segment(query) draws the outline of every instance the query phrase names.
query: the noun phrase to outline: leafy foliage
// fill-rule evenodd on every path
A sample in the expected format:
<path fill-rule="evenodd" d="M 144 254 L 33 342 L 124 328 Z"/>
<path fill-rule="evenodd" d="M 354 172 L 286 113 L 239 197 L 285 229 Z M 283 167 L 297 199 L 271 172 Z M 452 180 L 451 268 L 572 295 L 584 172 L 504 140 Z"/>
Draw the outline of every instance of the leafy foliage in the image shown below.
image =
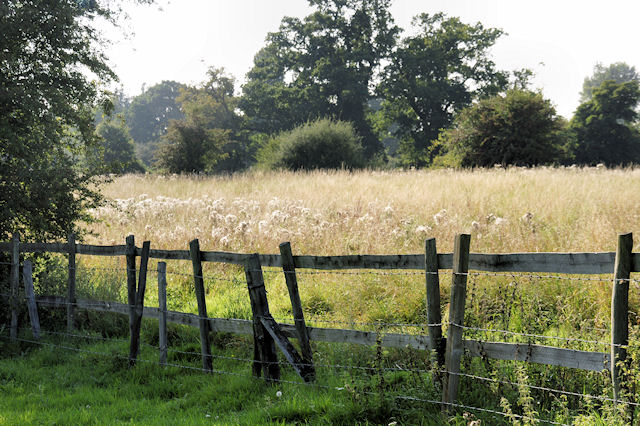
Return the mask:
<path fill-rule="evenodd" d="M 95 131 L 100 138 L 99 146 L 93 152 L 95 159 L 101 166 L 101 172 L 116 174 L 143 172 L 145 171 L 144 167 L 136 157 L 133 141 L 129 134 L 128 130 L 124 125 L 113 120 L 108 120 L 100 123 Z"/>
<path fill-rule="evenodd" d="M 367 118 L 367 102 L 370 98 L 375 76 L 382 60 L 388 58 L 399 30 L 393 23 L 389 10 L 391 0 L 308 0 L 316 10 L 302 20 L 290 17 L 283 18 L 279 31 L 268 35 L 267 45 L 256 54 L 253 67 L 248 74 L 240 107 L 249 118 L 250 129 L 268 134 L 291 129 L 310 120 L 326 117 L 352 122 L 362 141 L 367 159 L 383 148 L 372 130 Z"/>
<path fill-rule="evenodd" d="M 133 98 L 127 109 L 126 116 L 126 120 L 129 127 L 131 136 L 136 143 L 144 144 L 156 140 L 162 136 L 165 132 L 170 120 L 179 119 L 184 117 L 177 101 L 180 91 L 186 87 L 185 85 L 174 81 L 165 81 L 150 87 L 141 94 Z"/>
<path fill-rule="evenodd" d="M 113 80 L 115 76 L 106 63 L 104 56 L 94 41 L 100 38 L 92 25 L 93 19 L 100 18 L 114 22 L 115 11 L 110 9 L 111 3 L 99 1 L 79 2 L 71 0 L 37 1 L 7 0 L 0 4 L 0 118 L 0 238 L 6 239 L 10 232 L 19 231 L 28 237 L 47 239 L 64 236 L 80 220 L 89 220 L 86 209 L 100 203 L 100 196 L 94 189 L 95 177 L 77 160 L 87 146 L 95 145 L 94 122 L 94 107 L 101 104 L 108 109 L 110 102 L 82 70 L 87 70 L 103 81 Z"/>
<path fill-rule="evenodd" d="M 246 133 L 243 129 L 243 119 L 237 112 L 238 99 L 234 94 L 235 80 L 222 69 L 213 67 L 208 70 L 208 80 L 197 87 L 185 87 L 177 100 L 185 116 L 183 120 L 175 120 L 170 123 L 167 134 L 162 140 L 162 144 L 158 156 L 160 166 L 174 173 L 189 172 L 226 172 L 244 169 L 250 164 L 252 153 Z"/>
<path fill-rule="evenodd" d="M 125 118 L 131 135 L 136 144 L 142 160 L 147 164 L 151 164 L 158 140 L 165 134 L 171 120 L 178 120 L 183 119 L 184 115 L 177 100 L 182 89 L 186 87 L 185 85 L 174 81 L 164 81 L 147 89 L 142 93 L 132 99 L 126 110 Z"/>
<path fill-rule="evenodd" d="M 578 163 L 593 165 L 599 163 L 610 165 L 620 165 L 640 161 L 640 132 L 634 124 L 639 116 L 635 109 L 640 99 L 640 86 L 637 80 L 617 84 L 614 80 L 607 80 L 597 89 L 593 90 L 592 99 L 581 104 L 578 108 L 571 122 L 571 128 L 576 134 L 575 158 Z"/>
<path fill-rule="evenodd" d="M 479 97 L 496 94 L 507 86 L 508 76 L 505 72 L 498 71 L 489 57 L 489 50 L 502 34 L 502 30 L 485 28 L 479 23 L 472 25 L 463 23 L 457 18 L 451 18 L 441 13 L 432 15 L 422 14 L 414 18 L 413 24 L 417 27 L 417 34 L 403 39 L 393 55 L 393 60 L 385 69 L 384 78 L 378 89 L 380 96 L 384 99 L 382 113 L 387 128 L 392 127 L 394 136 L 401 140 L 400 153 L 403 164 L 422 166 L 429 164 L 429 147 L 436 140 L 441 129 L 449 127 L 455 114 Z"/>
<path fill-rule="evenodd" d="M 597 63 L 594 67 L 594 71 L 592 77 L 586 77 L 583 83 L 583 89 L 580 95 L 580 99 L 581 103 L 591 100 L 593 95 L 593 91 L 601 86 L 604 81 L 613 80 L 617 83 L 623 83 L 631 81 L 635 81 L 640 82 L 640 76 L 634 67 L 629 65 L 624 62 L 617 62 L 605 67 L 602 63 Z"/>
<path fill-rule="evenodd" d="M 258 154 L 259 165 L 266 168 L 275 169 L 305 170 L 320 169 L 358 168 L 364 165 L 361 144 L 354 128 L 351 123 L 321 119 L 300 126 L 290 131 L 283 132 L 268 142 Z"/>
<path fill-rule="evenodd" d="M 192 122 L 184 121 L 174 121 L 170 126 L 168 132 L 163 139 L 163 143 L 158 153 L 160 167 L 171 173 L 193 173 L 206 172 L 210 164 L 214 163 L 220 152 L 219 146 L 227 142 L 228 133 L 219 129 L 208 130 Z"/>
<path fill-rule="evenodd" d="M 483 100 L 464 110 L 455 119 L 453 128 L 444 132 L 438 142 L 438 147 L 442 147 L 448 153 L 435 161 L 443 165 L 470 167 L 487 167 L 496 164 L 530 166 L 555 162 L 561 159 L 564 122 L 557 114 L 549 100 L 544 99 L 540 93 L 513 89 L 503 95 L 499 95 Z"/>

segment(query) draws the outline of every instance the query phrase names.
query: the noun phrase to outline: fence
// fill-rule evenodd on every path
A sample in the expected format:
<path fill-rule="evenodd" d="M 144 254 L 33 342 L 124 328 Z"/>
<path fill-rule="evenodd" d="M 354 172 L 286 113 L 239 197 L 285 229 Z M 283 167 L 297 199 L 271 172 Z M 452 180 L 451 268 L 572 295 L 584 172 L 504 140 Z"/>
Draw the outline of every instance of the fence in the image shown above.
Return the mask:
<path fill-rule="evenodd" d="M 293 256 L 288 242 L 280 245 L 280 254 L 244 254 L 200 250 L 198 240 L 191 241 L 189 250 L 153 250 L 148 242 L 137 248 L 133 236 L 128 236 L 125 245 L 103 246 L 77 244 L 72 234 L 67 243 L 21 243 L 17 234 L 11 242 L 0 243 L 0 251 L 11 253 L 10 294 L 11 314 L 10 339 L 18 340 L 18 322 L 20 253 L 48 252 L 68 254 L 68 280 L 66 297 L 33 294 L 29 261 L 24 262 L 24 279 L 27 301 L 35 343 L 40 332 L 37 317 L 37 304 L 67 309 L 67 335 L 73 334 L 76 309 L 121 313 L 129 316 L 130 339 L 129 364 L 135 364 L 140 350 L 140 324 L 143 317 L 159 319 L 160 364 L 167 365 L 166 323 L 171 322 L 200 328 L 202 371 L 214 372 L 209 337 L 212 331 L 254 335 L 254 357 L 250 360 L 254 376 L 264 375 L 266 381 L 281 381 L 277 347 L 305 384 L 315 386 L 316 368 L 326 366 L 314 364 L 309 341 L 346 342 L 364 345 L 435 351 L 442 379 L 442 400 L 406 398 L 441 405 L 444 411 L 459 407 L 503 415 L 502 412 L 464 405 L 457 400 L 461 378 L 487 382 L 516 385 L 511 381 L 463 373 L 460 368 L 463 355 L 488 359 L 519 361 L 591 371 L 610 370 L 613 386 L 613 398 L 530 385 L 531 389 L 612 402 L 622 401 L 621 392 L 625 386 L 621 369 L 627 361 L 627 348 L 629 336 L 629 286 L 632 272 L 640 272 L 640 253 L 632 253 L 632 234 L 619 235 L 617 252 L 599 253 L 548 253 L 482 254 L 470 253 L 470 235 L 456 236 L 453 253 L 437 253 L 435 239 L 427 240 L 424 254 L 397 255 Z M 583 275 L 611 274 L 612 296 L 611 341 L 605 342 L 567 337 L 540 335 L 464 325 L 468 278 L 519 277 L 588 281 L 586 277 L 575 278 L 550 274 Z M 424 275 L 425 281 L 427 324 L 419 324 L 429 332 L 425 334 L 367 331 L 354 329 L 307 326 L 299 296 L 297 277 L 303 274 L 337 274 Z M 253 319 L 209 318 L 207 314 L 202 266 L 203 261 L 244 266 Z M 128 303 L 76 299 L 76 255 L 126 256 Z M 166 263 L 158 263 L 158 308 L 144 306 L 148 259 L 191 261 L 198 311 L 198 315 L 166 310 Z M 292 305 L 293 324 L 276 321 L 269 311 L 263 276 L 263 267 L 282 268 Z M 604 352 L 589 351 L 532 343 L 532 339 L 607 345 L 611 350 Z M 451 271 L 452 279 L 448 321 L 442 321 L 441 305 L 440 272 Z M 464 338 L 465 332 L 519 336 L 530 342 L 506 342 Z M 290 337 L 299 339 L 301 349 L 299 354 L 290 341 Z M 140 257 L 140 269 L 136 278 L 136 257 Z M 624 400 L 625 405 L 639 406 L 635 401 Z M 528 418 L 521 415 L 509 414 L 515 418 Z"/>

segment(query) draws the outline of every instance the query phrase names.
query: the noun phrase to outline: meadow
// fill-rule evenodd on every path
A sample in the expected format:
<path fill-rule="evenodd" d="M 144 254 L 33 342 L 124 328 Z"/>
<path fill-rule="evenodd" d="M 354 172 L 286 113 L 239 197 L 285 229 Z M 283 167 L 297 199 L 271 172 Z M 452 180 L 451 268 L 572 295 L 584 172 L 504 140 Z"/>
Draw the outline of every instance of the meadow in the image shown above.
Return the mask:
<path fill-rule="evenodd" d="M 294 254 L 324 255 L 422 253 L 426 238 L 436 238 L 439 252 L 450 252 L 457 233 L 471 233 L 471 252 L 492 253 L 523 252 L 586 252 L 615 251 L 618 233 L 640 231 L 640 170 L 592 168 L 496 168 L 487 170 L 280 172 L 254 172 L 226 177 L 130 175 L 115 178 L 101 188 L 109 203 L 92 213 L 98 222 L 89 225 L 90 232 L 83 240 L 92 244 L 123 244 L 126 236 L 133 233 L 139 246 L 144 239 L 157 249 L 186 249 L 190 240 L 198 237 L 202 250 L 278 253 L 278 244 L 290 240 Z M 373 371 L 363 376 L 337 369 L 322 370 L 318 383 L 333 389 L 348 389 L 347 395 L 284 385 L 277 387 L 294 398 L 279 402 L 272 390 L 245 378 L 216 379 L 199 385 L 206 394 L 233 392 L 248 400 L 246 410 L 216 395 L 206 404 L 199 395 L 168 391 L 167 386 L 183 388 L 200 381 L 200 372 L 181 373 L 144 366 L 131 378 L 112 366 L 70 357 L 68 361 L 52 361 L 51 347 L 42 349 L 33 356 L 54 368 L 37 370 L 43 382 L 54 381 L 66 369 L 78 367 L 77 379 L 64 379 L 83 390 L 95 382 L 114 393 L 122 393 L 131 407 L 104 416 L 115 421 L 152 424 L 160 417 L 197 424 L 214 420 L 201 415 L 216 411 L 221 423 L 422 423 L 489 424 L 527 420 L 463 411 L 448 419 L 439 417 L 439 406 L 394 401 L 393 394 L 439 399 L 439 393 L 424 394 L 427 378 L 410 372 L 434 368 L 429 355 L 424 352 L 314 343 L 316 362 L 332 365 L 353 365 Z M 470 276 L 465 324 L 531 334 L 583 340 L 570 342 L 573 349 L 607 351 L 597 343 L 610 339 L 611 276 L 593 281 L 517 276 L 498 277 Z M 516 385 L 544 386 L 609 397 L 611 385 L 607 373 L 583 372 L 567 369 L 473 358 L 464 362 L 464 371 L 498 380 L 491 385 L 463 379 L 461 399 L 475 406 L 573 424 L 607 424 L 620 421 L 619 412 L 611 404 L 549 394 Z M 427 332 L 398 324 L 426 323 L 423 275 L 331 274 L 299 275 L 300 292 L 305 315 L 312 325 L 380 330 L 381 323 L 391 323 L 385 331 Z M 207 307 L 210 316 L 249 319 L 251 314 L 243 271 L 236 266 L 205 264 Z M 122 259 L 80 256 L 78 295 L 105 300 L 126 301 Z M 168 308 L 197 313 L 189 262 L 168 261 Z M 291 317 L 291 308 L 281 272 L 265 269 L 270 308 L 275 317 Z M 28 407 L 40 385 L 2 364 L 0 378 L 10 377 L 11 388 Z M 249 338 L 220 336 L 215 351 L 224 357 L 251 358 L 252 348 Z M 198 352 L 197 331 L 177 327 L 172 332 L 173 362 L 183 361 L 181 352 Z M 126 337 L 125 322 L 87 315 L 83 324 L 88 331 L 96 322 L 113 328 L 106 335 Z M 157 345 L 157 323 L 145 320 L 142 337 L 147 346 Z M 442 313 L 447 320 L 451 274 L 442 274 Z M 472 338 L 543 342 L 528 337 L 470 333 Z M 224 360 L 224 370 L 245 377 L 249 367 Z M 635 287 L 630 295 L 633 327 L 637 327 L 639 300 Z M 156 306 L 155 276 L 151 275 L 145 305 Z M 44 418 L 54 422 L 73 417 L 76 406 Z M 166 402 L 191 409 L 182 414 L 166 413 Z M 8 419 L 20 419 L 25 410 L 13 402 Z M 53 274 L 39 284 L 44 288 L 47 281 L 64 280 L 63 274 Z M 112 347 L 90 347 L 90 351 L 118 352 Z M 97 395 L 95 405 L 105 406 L 111 403 Z M 143 410 L 144 400 L 161 411 Z M 83 411 L 89 424 L 99 418 Z M 132 396 L 128 388 L 137 389 L 142 396 Z M 148 381 L 153 391 L 140 386 Z M 72 398 L 83 398 L 79 389 Z M 197 355 L 188 360 L 198 365 Z"/>
<path fill-rule="evenodd" d="M 296 173 L 290 172 L 248 173 L 230 177 L 130 175 L 117 178 L 103 187 L 103 193 L 113 203 L 95 211 L 93 216 L 102 221 L 89 227 L 96 234 L 87 241 L 105 244 L 122 244 L 127 234 L 134 234 L 138 240 L 149 239 L 156 248 L 184 248 L 192 238 L 199 238 L 202 247 L 211 250 L 277 252 L 279 242 L 290 241 L 296 254 L 421 253 L 425 238 L 436 237 L 440 250 L 451 251 L 455 233 L 472 233 L 472 252 L 614 251 L 617 233 L 638 229 L 640 222 L 640 169 L 567 168 L 501 169 L 486 170 L 382 171 L 355 172 L 339 171 Z"/>

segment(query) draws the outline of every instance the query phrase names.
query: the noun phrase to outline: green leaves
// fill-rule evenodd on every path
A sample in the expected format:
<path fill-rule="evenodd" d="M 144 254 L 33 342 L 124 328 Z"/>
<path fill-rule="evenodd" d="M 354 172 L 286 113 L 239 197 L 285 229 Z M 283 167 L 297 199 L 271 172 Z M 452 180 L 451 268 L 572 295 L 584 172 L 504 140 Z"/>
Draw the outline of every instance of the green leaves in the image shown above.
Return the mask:
<path fill-rule="evenodd" d="M 308 2 L 317 8 L 314 12 L 302 20 L 288 17 L 283 18 L 279 31 L 268 35 L 266 45 L 255 57 L 254 66 L 247 76 L 240 107 L 250 119 L 248 123 L 252 130 L 272 134 L 318 118 L 329 117 L 352 122 L 361 138 L 366 157 L 370 157 L 383 148 L 367 120 L 367 103 L 372 95 L 371 91 L 382 60 L 388 58 L 399 30 L 394 24 L 389 11 L 390 0 L 312 0 Z"/>
<path fill-rule="evenodd" d="M 576 139 L 575 158 L 578 163 L 593 165 L 600 163 L 608 165 L 622 165 L 640 161 L 640 133 L 634 124 L 639 114 L 635 110 L 640 100 L 640 86 L 637 80 L 621 83 L 617 83 L 611 79 L 603 82 L 601 86 L 592 92 L 592 99 L 581 104 L 576 111 L 571 123 L 571 128 L 575 134 Z"/>
<path fill-rule="evenodd" d="M 49 239 L 64 236 L 82 220 L 89 220 L 86 210 L 97 205 L 102 197 L 93 189 L 98 180 L 85 162 L 78 161 L 85 148 L 95 146 L 97 139 L 94 133 L 94 108 L 100 104 L 104 105 L 101 86 L 88 80 L 86 70 L 103 83 L 113 81 L 116 77 L 107 64 L 100 47 L 97 32 L 91 26 L 92 19 L 101 16 L 112 22 L 116 12 L 111 2 L 93 1 L 79 3 L 74 0 L 35 1 L 31 0 L 7 0 L 0 3 L 0 118 L 0 192 L 2 196 L 2 208 L 0 212 L 0 238 L 5 239 L 14 231 L 20 231 L 28 238 Z"/>
<path fill-rule="evenodd" d="M 266 143 L 258 153 L 259 166 L 270 169 L 306 170 L 323 169 L 358 168 L 364 165 L 361 146 L 354 128 L 350 123 L 325 119 L 307 123 L 287 132 L 283 132 Z"/>
<path fill-rule="evenodd" d="M 401 140 L 400 151 L 401 160 L 404 165 L 424 166 L 430 163 L 429 148 L 437 138 L 441 130 L 450 126 L 455 113 L 469 105 L 472 100 L 497 93 L 507 86 L 507 74 L 496 69 L 495 64 L 490 60 L 488 51 L 503 32 L 497 29 L 486 29 L 479 23 L 472 25 L 464 24 L 457 18 L 450 18 L 441 13 L 430 15 L 425 13 L 414 17 L 413 24 L 418 30 L 417 35 L 404 38 L 399 44 L 393 55 L 394 59 L 384 70 L 384 78 L 377 91 L 383 99 L 383 113 L 389 126 L 398 125 L 392 135 Z"/>
<path fill-rule="evenodd" d="M 490 167 L 496 164 L 505 165 L 533 166 L 561 161 L 561 134 L 564 124 L 549 101 L 543 98 L 540 93 L 512 89 L 503 96 L 499 95 L 482 100 L 464 110 L 456 117 L 453 127 L 442 134 L 437 146 L 447 152 L 442 158 L 436 158 L 435 162 L 440 165 L 471 167 Z"/>

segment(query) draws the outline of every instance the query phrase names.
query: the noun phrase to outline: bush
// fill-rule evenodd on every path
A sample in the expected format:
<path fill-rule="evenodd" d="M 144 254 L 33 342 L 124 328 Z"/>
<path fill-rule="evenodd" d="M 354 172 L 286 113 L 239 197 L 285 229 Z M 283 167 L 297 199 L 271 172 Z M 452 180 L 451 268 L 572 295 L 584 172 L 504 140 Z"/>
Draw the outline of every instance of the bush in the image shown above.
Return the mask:
<path fill-rule="evenodd" d="M 284 132 L 269 140 L 258 152 L 258 163 L 259 167 L 270 169 L 308 170 L 319 169 L 334 169 L 345 168 L 350 169 L 363 167 L 364 161 L 360 139 L 351 123 L 326 119 L 321 119 L 298 126 L 290 131 Z"/>
<path fill-rule="evenodd" d="M 562 144 L 566 131 L 567 124 L 556 112 L 549 100 L 544 99 L 540 93 L 513 89 L 504 94 L 485 99 L 463 110 L 455 119 L 453 128 L 442 133 L 434 148 L 439 151 L 434 164 L 443 166 L 486 167 L 496 164 L 507 165 L 532 166 L 563 161 L 565 156 Z"/>

